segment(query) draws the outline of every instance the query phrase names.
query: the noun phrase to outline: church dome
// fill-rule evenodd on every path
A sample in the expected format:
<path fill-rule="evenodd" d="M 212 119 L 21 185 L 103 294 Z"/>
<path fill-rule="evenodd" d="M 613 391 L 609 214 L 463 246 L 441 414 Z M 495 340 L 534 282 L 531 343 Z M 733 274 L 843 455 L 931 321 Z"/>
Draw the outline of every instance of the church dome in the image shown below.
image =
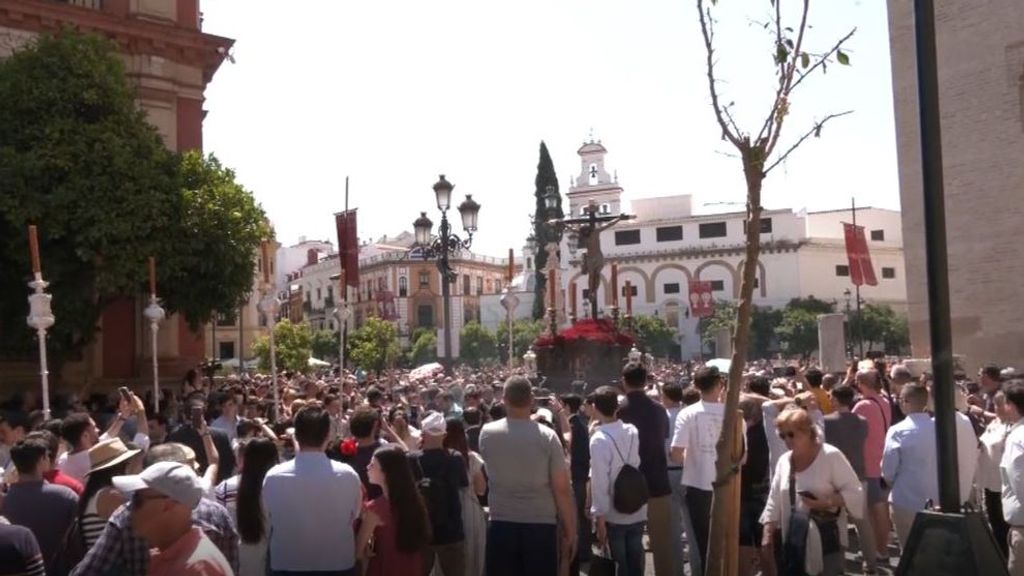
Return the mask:
<path fill-rule="evenodd" d="M 600 141 L 595 142 L 593 139 L 588 142 L 584 143 L 578 151 L 580 155 L 596 153 L 607 153 L 606 148 L 602 145 Z"/>

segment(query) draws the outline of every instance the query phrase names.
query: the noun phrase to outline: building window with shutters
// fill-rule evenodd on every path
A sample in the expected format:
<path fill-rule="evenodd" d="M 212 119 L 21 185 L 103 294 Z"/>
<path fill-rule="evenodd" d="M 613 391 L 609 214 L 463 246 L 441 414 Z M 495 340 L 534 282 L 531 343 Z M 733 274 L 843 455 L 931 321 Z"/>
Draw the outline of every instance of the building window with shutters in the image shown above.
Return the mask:
<path fill-rule="evenodd" d="M 429 272 L 421 271 L 419 274 L 419 287 L 422 289 L 429 288 Z"/>
<path fill-rule="evenodd" d="M 724 280 L 711 280 L 711 289 L 713 292 L 724 291 Z"/>
<path fill-rule="evenodd" d="M 678 241 L 683 239 L 683 230 L 682 226 L 670 226 L 666 227 L 660 227 L 656 228 L 656 242 L 663 242 Z"/>
<path fill-rule="evenodd" d="M 641 243 L 641 236 L 639 228 L 634 230 L 625 230 L 615 231 L 615 245 L 633 245 Z"/>
<path fill-rule="evenodd" d="M 885 237 L 884 230 L 879 229 L 877 230 L 871 230 L 870 235 L 871 233 L 871 241 L 884 241 Z"/>

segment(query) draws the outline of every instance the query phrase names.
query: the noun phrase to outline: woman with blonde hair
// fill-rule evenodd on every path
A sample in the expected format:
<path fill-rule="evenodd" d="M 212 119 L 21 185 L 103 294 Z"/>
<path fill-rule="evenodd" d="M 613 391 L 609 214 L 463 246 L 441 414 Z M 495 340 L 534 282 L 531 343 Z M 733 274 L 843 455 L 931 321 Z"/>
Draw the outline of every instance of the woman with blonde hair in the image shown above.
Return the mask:
<path fill-rule="evenodd" d="M 842 573 L 843 555 L 839 539 L 838 516 L 844 509 L 852 516 L 859 517 L 863 509 L 863 490 L 855 472 L 840 450 L 826 443 L 806 410 L 795 406 L 780 413 L 775 422 L 779 437 L 783 440 L 788 450 L 778 461 L 773 477 L 767 503 L 760 520 L 763 525 L 762 551 L 769 558 L 778 543 L 782 548 L 782 565 L 778 567 L 780 574 L 796 573 L 814 576 L 834 576 Z"/>

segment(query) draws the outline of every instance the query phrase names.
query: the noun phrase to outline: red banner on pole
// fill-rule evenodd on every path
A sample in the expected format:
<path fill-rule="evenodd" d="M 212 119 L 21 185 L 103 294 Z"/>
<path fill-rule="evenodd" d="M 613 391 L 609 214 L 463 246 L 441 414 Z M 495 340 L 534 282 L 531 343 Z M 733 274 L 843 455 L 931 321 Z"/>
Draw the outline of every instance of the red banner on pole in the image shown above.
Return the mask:
<path fill-rule="evenodd" d="M 869 250 L 865 234 L 864 227 L 843 222 L 845 243 L 848 260 L 851 282 L 857 286 L 865 285 L 876 286 L 878 282 L 874 272 Z"/>
<path fill-rule="evenodd" d="M 704 318 L 713 316 L 715 308 L 712 286 L 712 282 L 708 281 L 690 281 L 689 286 L 690 312 L 692 317 Z"/>
<path fill-rule="evenodd" d="M 359 288 L 359 271 L 358 267 L 359 247 L 357 232 L 357 225 L 356 210 L 353 209 L 335 214 L 338 239 L 338 251 L 344 280 L 349 287 Z"/>

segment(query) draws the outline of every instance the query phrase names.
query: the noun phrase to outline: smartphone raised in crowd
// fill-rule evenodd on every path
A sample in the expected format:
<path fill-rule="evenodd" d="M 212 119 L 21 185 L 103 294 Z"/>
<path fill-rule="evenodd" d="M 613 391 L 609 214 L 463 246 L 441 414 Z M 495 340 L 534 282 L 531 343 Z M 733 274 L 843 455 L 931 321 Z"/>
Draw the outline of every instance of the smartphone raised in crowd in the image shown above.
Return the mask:
<path fill-rule="evenodd" d="M 204 421 L 203 410 L 202 406 L 196 405 L 191 407 L 190 411 L 191 423 L 194 428 L 199 429 L 203 427 Z"/>
<path fill-rule="evenodd" d="M 133 403 L 132 395 L 129 389 L 125 386 L 121 386 L 118 390 L 120 396 L 123 401 L 129 404 Z"/>

